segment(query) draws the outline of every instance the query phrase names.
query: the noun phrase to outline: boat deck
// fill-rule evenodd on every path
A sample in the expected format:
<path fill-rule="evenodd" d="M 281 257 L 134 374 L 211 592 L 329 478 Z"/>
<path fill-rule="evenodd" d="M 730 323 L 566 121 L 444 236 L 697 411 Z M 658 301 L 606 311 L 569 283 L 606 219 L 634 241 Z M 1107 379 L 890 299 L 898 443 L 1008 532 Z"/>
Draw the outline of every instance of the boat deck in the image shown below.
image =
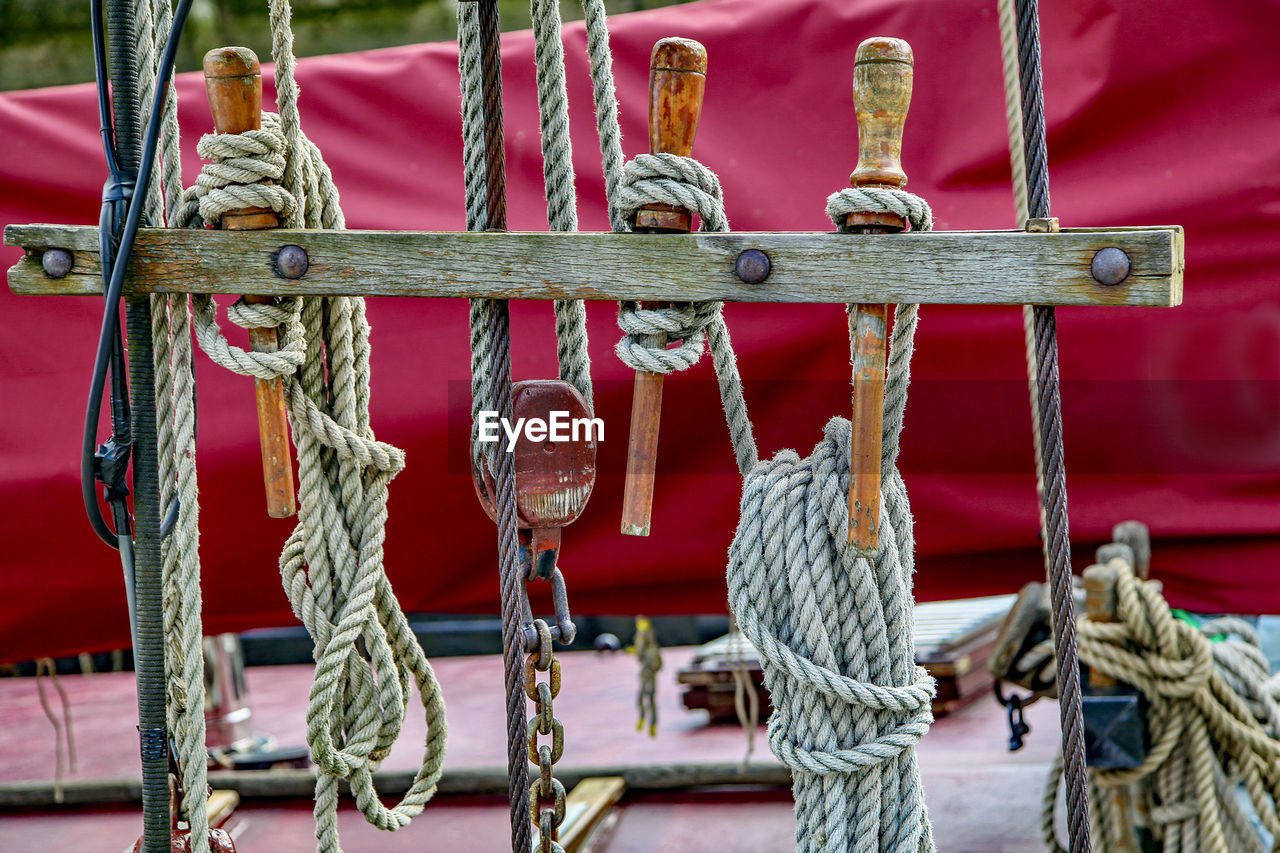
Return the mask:
<path fill-rule="evenodd" d="M 1048 766 L 1057 748 L 1057 708 L 1052 702 L 1038 703 L 1027 711 L 1033 731 L 1021 752 L 1008 753 L 1006 718 L 993 700 L 981 699 L 938 721 L 918 747 L 926 794 L 940 852 L 1025 853 L 1039 850 L 1039 803 Z M 564 653 L 564 686 L 555 708 L 566 729 L 565 767 L 582 768 L 742 761 L 747 738 L 737 725 L 708 725 L 704 714 L 682 709 L 673 674 L 693 656 L 694 648 L 666 648 L 659 687 L 660 720 L 656 740 L 635 731 L 636 661 L 622 654 Z M 787 790 L 719 789 L 713 791 L 627 794 L 618 807 L 607 853 L 738 851 L 744 853 L 782 853 L 794 849 L 791 799 Z M 343 846 L 348 853 L 388 853 L 442 849 L 500 853 L 507 848 L 507 809 L 503 796 L 439 796 L 407 829 L 387 834 L 367 826 L 351 801 L 345 801 L 339 817 Z M 132 672 L 60 677 L 71 704 L 78 764 L 70 780 L 137 776 L 136 702 Z M 434 661 L 448 708 L 449 738 L 446 773 L 505 766 L 501 658 L 486 656 L 443 658 Z M 62 853 L 116 853 L 130 847 L 140 832 L 140 816 L 134 805 L 71 806 L 0 811 L 0 851 L 58 851 Z M 54 734 L 32 679 L 0 679 L 0 714 L 6 736 L 0 740 L 0 784 L 54 778 Z M 310 666 L 249 668 L 248 679 L 256 731 L 273 734 L 281 746 L 303 743 Z M 239 852 L 312 850 L 310 804 L 304 800 L 245 800 L 235 812 Z M 426 727 L 420 717 L 408 721 L 404 735 L 383 766 L 389 770 L 414 770 Z M 760 727 L 752 763 L 774 763 Z M 57 711 L 57 693 L 46 689 Z"/>

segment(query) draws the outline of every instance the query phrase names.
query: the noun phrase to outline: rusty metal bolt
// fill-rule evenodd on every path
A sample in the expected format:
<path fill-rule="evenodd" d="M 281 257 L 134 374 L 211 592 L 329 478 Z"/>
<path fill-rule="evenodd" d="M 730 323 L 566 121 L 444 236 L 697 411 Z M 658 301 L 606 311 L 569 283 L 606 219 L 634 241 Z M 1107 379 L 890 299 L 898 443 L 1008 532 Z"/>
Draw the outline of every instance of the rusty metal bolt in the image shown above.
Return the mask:
<path fill-rule="evenodd" d="M 60 279 L 68 275 L 73 266 L 73 256 L 70 251 L 59 248 L 52 248 L 43 252 L 42 259 L 42 267 L 47 276 L 53 279 Z"/>
<path fill-rule="evenodd" d="M 292 244 L 281 247 L 276 256 L 276 268 L 277 274 L 284 278 L 293 280 L 300 279 L 309 269 L 309 258 L 307 253 L 302 247 Z"/>
<path fill-rule="evenodd" d="M 1029 233 L 1058 233 L 1061 229 L 1058 217 L 1049 217 L 1045 218 L 1030 218 L 1025 221 L 1025 230 Z"/>
<path fill-rule="evenodd" d="M 1131 271 L 1131 261 L 1127 253 L 1117 247 L 1107 247 L 1098 251 L 1094 256 L 1091 262 L 1090 269 L 1092 277 L 1100 284 L 1107 286 L 1114 286 L 1119 284 L 1127 278 Z"/>
<path fill-rule="evenodd" d="M 758 284 L 764 282 L 771 273 L 771 262 L 767 254 L 757 249 L 747 249 L 740 253 L 735 262 L 735 273 L 740 280 L 748 284 Z"/>

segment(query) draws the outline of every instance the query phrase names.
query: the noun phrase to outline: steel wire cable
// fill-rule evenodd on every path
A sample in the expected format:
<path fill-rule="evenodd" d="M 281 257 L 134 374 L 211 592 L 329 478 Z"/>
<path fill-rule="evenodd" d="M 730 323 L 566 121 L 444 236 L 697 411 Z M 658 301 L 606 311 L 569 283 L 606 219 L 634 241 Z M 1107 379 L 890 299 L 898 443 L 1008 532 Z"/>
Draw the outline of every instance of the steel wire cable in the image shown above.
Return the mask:
<path fill-rule="evenodd" d="M 1085 761 L 1082 706 L 1069 539 L 1055 309 L 1050 306 L 1035 306 L 1033 310 L 1036 369 L 1036 407 L 1040 439 L 1044 550 L 1050 590 L 1066 786 L 1069 846 L 1072 853 L 1086 853 L 1091 850 L 1089 827 L 1088 770 Z M 1037 0 L 1016 0 L 1016 25 L 1029 217 L 1049 218 L 1050 203 Z"/>

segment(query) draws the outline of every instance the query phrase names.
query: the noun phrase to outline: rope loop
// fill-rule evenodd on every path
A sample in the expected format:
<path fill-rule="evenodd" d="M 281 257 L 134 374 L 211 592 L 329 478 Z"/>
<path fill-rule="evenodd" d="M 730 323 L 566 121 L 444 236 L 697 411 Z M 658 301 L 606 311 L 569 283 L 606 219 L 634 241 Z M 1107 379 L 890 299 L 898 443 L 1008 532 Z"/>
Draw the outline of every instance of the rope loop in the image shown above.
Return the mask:
<path fill-rule="evenodd" d="M 714 172 L 693 158 L 664 153 L 654 154 L 640 154 L 623 166 L 617 202 L 620 213 L 633 228 L 637 210 L 648 204 L 669 204 L 687 209 L 697 214 L 702 219 L 699 231 L 718 232 L 730 230 L 725 212 L 723 192 L 718 178 Z"/>
<path fill-rule="evenodd" d="M 214 362 L 235 373 L 266 380 L 293 375 L 306 360 L 306 345 L 300 322 L 300 302 L 291 298 L 275 304 L 250 305 L 240 300 L 228 310 L 228 318 L 245 328 L 278 328 L 282 331 L 280 348 L 274 352 L 253 352 L 231 344 L 222 332 L 217 321 L 217 305 L 211 296 L 192 295 L 194 330 L 198 344 Z"/>
<path fill-rule="evenodd" d="M 826 211 L 838 231 L 847 231 L 846 216 L 853 213 L 892 213 L 907 219 L 914 231 L 932 231 L 933 221 L 931 208 L 923 198 L 900 189 L 880 187 L 848 187 L 832 194 L 827 199 Z"/>
<path fill-rule="evenodd" d="M 676 303 L 659 307 L 641 308 L 637 302 L 619 303 L 618 323 L 625 335 L 614 348 L 618 358 L 634 370 L 664 374 L 688 369 L 699 361 L 705 349 L 708 327 L 719 319 L 723 303 Z M 664 204 L 678 206 L 697 214 L 700 219 L 700 232 L 721 232 L 729 230 L 721 184 L 714 172 L 696 160 L 671 154 L 642 154 L 623 165 L 615 204 L 627 229 L 633 229 L 637 212 L 647 204 Z"/>

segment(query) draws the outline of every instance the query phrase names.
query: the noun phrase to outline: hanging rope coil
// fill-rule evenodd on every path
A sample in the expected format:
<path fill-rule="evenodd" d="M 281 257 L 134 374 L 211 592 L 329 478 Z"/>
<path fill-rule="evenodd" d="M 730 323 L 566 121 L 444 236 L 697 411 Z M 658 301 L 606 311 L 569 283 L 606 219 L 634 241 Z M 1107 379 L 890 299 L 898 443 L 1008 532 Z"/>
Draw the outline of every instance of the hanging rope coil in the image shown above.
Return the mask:
<path fill-rule="evenodd" d="M 361 298 L 285 299 L 267 304 L 236 303 L 226 311 L 230 321 L 245 328 L 276 328 L 281 345 L 275 353 L 251 352 L 229 343 L 218 326 L 216 305 L 210 297 L 192 297 L 192 323 L 197 341 L 214 362 L 234 372 L 263 379 L 281 377 L 300 463 L 299 520 L 281 555 L 280 570 L 293 610 L 314 639 L 317 669 L 308 710 L 308 743 L 320 772 L 316 788 L 316 838 L 320 851 L 339 852 L 336 815 L 340 780 L 348 780 L 357 804 L 371 824 L 390 831 L 406 825 L 432 796 L 442 769 L 446 731 L 443 702 L 433 671 L 399 607 L 382 567 L 388 482 L 404 467 L 404 452 L 375 438 L 369 423 L 369 327 Z M 263 113 L 262 129 L 240 134 L 210 134 L 201 139 L 197 151 L 209 161 L 194 186 L 170 202 L 171 226 L 197 227 L 243 207 L 267 207 L 277 212 L 286 227 L 343 228 L 337 189 L 317 147 L 302 133 L 298 119 L 288 2 L 273 0 L 271 7 L 280 114 Z M 405 796 L 393 808 L 381 804 L 371 776 L 401 732 L 414 687 L 418 689 L 428 730 L 421 766 Z M 194 767 L 204 768 L 203 730 L 197 741 L 176 728 L 186 784 L 183 811 L 191 822 L 193 850 L 208 849 L 201 826 L 205 785 L 193 786 Z M 156 336 L 178 351 L 185 300 L 158 318 Z M 189 468 L 190 488 L 182 490 L 182 513 L 198 505 L 194 491 L 193 432 L 186 428 L 191 453 L 178 463 L 179 483 Z M 193 418 L 191 387 L 160 414 L 186 424 Z M 194 576 L 198 609 L 198 566 L 171 600 L 179 608 Z M 198 612 L 175 626 L 199 640 Z M 180 698 L 184 708 L 192 705 L 193 689 L 188 685 Z M 177 152 L 165 150 L 167 179 Z M 194 546 L 183 550 L 188 562 L 195 559 Z"/>
<path fill-rule="evenodd" d="M 357 805 L 371 824 L 390 831 L 408 824 L 432 796 L 443 765 L 445 726 L 443 701 L 434 674 L 397 603 L 382 567 L 388 482 L 404 467 L 404 452 L 375 438 L 369 424 L 369 329 L 362 299 L 292 299 L 273 305 L 236 304 L 227 312 L 230 320 L 245 327 L 276 327 L 281 340 L 278 353 L 250 352 L 230 344 L 216 325 L 216 306 L 208 297 L 194 299 L 196 339 L 213 361 L 234 372 L 264 378 L 282 376 L 300 465 L 299 520 L 281 555 L 280 570 L 293 610 L 312 636 L 317 667 L 308 710 L 308 743 L 319 770 L 316 795 L 318 849 L 337 852 L 338 779 L 348 780 Z M 418 687 L 429 732 L 421 765 L 408 792 L 394 808 L 381 804 L 371 776 L 399 736 L 411 697 L 411 685 Z M 286 216 L 300 208 L 307 212 L 306 225 L 343 224 L 336 191 L 314 145 L 299 132 L 299 144 L 311 166 L 303 171 L 313 181 L 306 196 L 324 198 L 324 205 L 286 203 L 293 194 L 282 191 L 261 198 Z M 192 189 L 200 210 L 221 213 L 242 205 L 243 194 L 225 184 L 225 161 L 205 170 L 218 176 Z M 244 175 L 264 170 L 244 164 L 246 148 L 222 141 L 219 148 L 237 159 Z M 275 145 L 256 155 L 274 167 Z"/>
<path fill-rule="evenodd" d="M 1152 745 L 1143 764 L 1134 769 L 1090 770 L 1093 833 L 1104 839 L 1134 832 L 1130 815 L 1112 814 L 1104 789 L 1123 785 L 1145 800 L 1153 831 L 1165 850 L 1197 849 L 1217 853 L 1272 850 L 1254 826 L 1254 820 L 1274 839 L 1280 839 L 1277 805 L 1280 800 L 1280 679 L 1269 675 L 1267 660 L 1250 625 L 1239 619 L 1226 617 L 1208 621 L 1198 628 L 1174 616 L 1155 583 L 1138 579 L 1122 560 L 1110 563 L 1117 568 L 1117 622 L 1100 623 L 1083 616 L 1079 622 L 1079 648 L 1082 661 L 1091 669 L 1137 687 L 1149 702 L 1146 718 Z M 1044 831 L 1049 849 L 1062 850 L 1054 833 L 1055 804 L 1063 765 L 1058 759 L 1045 792 Z M 1235 791 L 1242 783 L 1254 814 L 1243 809 Z"/>
<path fill-rule="evenodd" d="M 933 680 L 914 663 L 912 576 L 914 565 L 913 526 L 905 486 L 896 466 L 918 310 L 916 305 L 900 305 L 895 312 L 886 385 L 883 455 L 882 504 L 885 516 L 878 553 L 871 559 L 857 556 L 847 542 L 852 427 L 846 418 L 833 418 L 808 458 L 787 449 L 744 470 L 741 521 L 729 553 L 728 580 L 731 608 L 742 631 L 758 650 L 774 706 L 768 729 L 770 749 L 793 770 L 799 851 L 930 851 L 934 847 L 913 747 L 932 722 Z M 841 231 L 848 212 L 894 212 L 908 218 L 914 229 L 929 230 L 933 220 L 927 202 L 900 190 L 872 188 L 837 192 L 828 199 L 827 212 Z M 757 456 L 754 444 L 746 449 L 734 442 L 740 458 Z"/>

